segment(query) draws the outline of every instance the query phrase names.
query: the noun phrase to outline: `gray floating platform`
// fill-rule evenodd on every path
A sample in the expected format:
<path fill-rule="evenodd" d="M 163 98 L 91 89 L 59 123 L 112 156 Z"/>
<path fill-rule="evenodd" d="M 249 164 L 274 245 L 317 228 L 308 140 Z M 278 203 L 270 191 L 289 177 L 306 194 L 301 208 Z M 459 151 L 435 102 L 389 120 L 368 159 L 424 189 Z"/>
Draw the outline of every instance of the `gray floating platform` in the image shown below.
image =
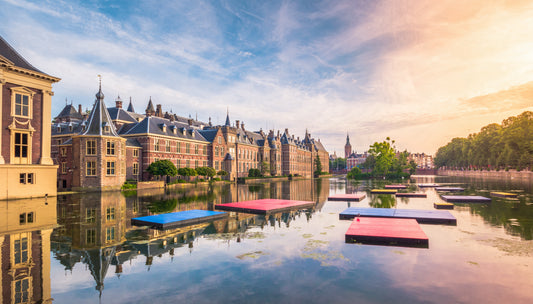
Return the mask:
<path fill-rule="evenodd" d="M 458 187 L 436 187 L 435 190 L 441 192 L 459 192 L 464 191 L 464 188 Z"/>
<path fill-rule="evenodd" d="M 491 199 L 486 197 L 480 196 L 469 196 L 449 195 L 441 195 L 441 198 L 445 200 L 446 202 L 461 203 L 484 203 L 491 202 Z"/>
<path fill-rule="evenodd" d="M 396 197 L 413 197 L 426 198 L 427 196 L 427 194 L 425 193 L 395 193 Z"/>
<path fill-rule="evenodd" d="M 177 212 L 133 218 L 131 220 L 131 225 L 142 226 L 149 226 L 155 229 L 168 229 L 192 225 L 223 218 L 229 215 L 228 213 L 222 212 L 203 210 L 189 210 L 187 211 Z"/>
<path fill-rule="evenodd" d="M 418 184 L 418 187 L 425 188 L 429 188 L 440 187 L 440 185 L 438 184 L 431 183 L 433 184 Z"/>
<path fill-rule="evenodd" d="M 350 219 L 357 217 L 369 217 L 392 218 L 415 219 L 418 223 L 429 224 L 437 224 L 456 225 L 456 219 L 449 211 L 427 210 L 401 209 L 381 208 L 365 208 L 351 207 L 339 214 L 339 219 L 343 220 Z"/>

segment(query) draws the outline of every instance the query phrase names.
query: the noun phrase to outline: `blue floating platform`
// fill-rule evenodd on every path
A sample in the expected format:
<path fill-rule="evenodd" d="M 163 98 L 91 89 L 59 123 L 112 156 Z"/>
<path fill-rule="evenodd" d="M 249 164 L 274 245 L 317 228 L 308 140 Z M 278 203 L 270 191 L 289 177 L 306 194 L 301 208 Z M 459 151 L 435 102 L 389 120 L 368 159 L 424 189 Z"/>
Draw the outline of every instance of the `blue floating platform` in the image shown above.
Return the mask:
<path fill-rule="evenodd" d="M 456 225 L 457 223 L 456 219 L 449 211 L 433 210 L 425 210 L 403 209 L 379 208 L 363 208 L 353 207 L 345 210 L 338 215 L 340 220 L 352 219 L 358 216 L 361 217 L 369 217 L 392 218 L 415 219 L 418 223 L 427 224 L 437 224 Z"/>
<path fill-rule="evenodd" d="M 228 213 L 222 212 L 203 210 L 190 210 L 178 212 L 155 215 L 140 217 L 131 219 L 131 224 L 138 226 L 149 226 L 156 229 L 168 229 L 186 226 L 200 223 L 223 218 L 229 215 Z"/>
<path fill-rule="evenodd" d="M 447 202 L 460 203 L 486 203 L 491 202 L 491 199 L 486 197 L 480 196 L 470 196 L 450 195 L 441 195 L 442 199 L 443 199 Z"/>

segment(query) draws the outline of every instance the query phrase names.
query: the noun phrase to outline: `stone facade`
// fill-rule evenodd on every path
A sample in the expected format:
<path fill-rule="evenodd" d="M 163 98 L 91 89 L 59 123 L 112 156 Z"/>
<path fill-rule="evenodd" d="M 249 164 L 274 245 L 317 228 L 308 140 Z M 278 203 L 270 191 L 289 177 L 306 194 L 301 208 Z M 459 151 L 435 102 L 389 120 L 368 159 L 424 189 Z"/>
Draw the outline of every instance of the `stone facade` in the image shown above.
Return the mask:
<path fill-rule="evenodd" d="M 31 197 L 56 196 L 56 190 L 55 181 L 57 168 L 51 159 L 50 132 L 52 84 L 61 79 L 46 74 L 35 68 L 23 58 L 0 36 L 0 195 L 0 199 L 13 199 Z"/>

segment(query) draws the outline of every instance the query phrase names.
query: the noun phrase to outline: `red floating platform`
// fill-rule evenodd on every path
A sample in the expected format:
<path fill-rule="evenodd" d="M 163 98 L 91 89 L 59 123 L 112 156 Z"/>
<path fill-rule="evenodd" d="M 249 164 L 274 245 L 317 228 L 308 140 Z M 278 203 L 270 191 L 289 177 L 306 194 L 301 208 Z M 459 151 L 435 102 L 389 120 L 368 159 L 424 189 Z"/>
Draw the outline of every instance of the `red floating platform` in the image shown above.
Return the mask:
<path fill-rule="evenodd" d="M 428 248 L 429 245 L 428 238 L 419 225 L 416 220 L 412 219 L 373 218 L 368 218 L 355 218 L 345 235 L 346 243 L 357 243 L 381 245 L 398 246 L 417 247 Z"/>
<path fill-rule="evenodd" d="M 362 193 L 360 194 L 355 193 L 357 194 L 338 194 L 328 197 L 328 200 L 333 201 L 359 201 L 365 198 L 367 196 L 366 195 Z"/>
<path fill-rule="evenodd" d="M 315 203 L 314 202 L 306 201 L 280 200 L 278 199 L 263 199 L 259 200 L 247 201 L 215 205 L 215 209 L 229 211 L 248 213 L 261 214 L 273 213 L 301 209 L 310 208 L 314 207 Z"/>

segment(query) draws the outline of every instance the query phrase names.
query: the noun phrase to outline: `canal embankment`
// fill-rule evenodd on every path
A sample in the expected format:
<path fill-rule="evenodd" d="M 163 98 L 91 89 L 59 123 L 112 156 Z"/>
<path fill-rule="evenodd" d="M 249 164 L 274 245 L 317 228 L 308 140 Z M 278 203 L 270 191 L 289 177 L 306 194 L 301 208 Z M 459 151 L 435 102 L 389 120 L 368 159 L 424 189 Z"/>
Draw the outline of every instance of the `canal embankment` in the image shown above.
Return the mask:
<path fill-rule="evenodd" d="M 515 170 L 499 170 L 501 171 L 492 170 L 444 170 L 440 169 L 437 171 L 437 175 L 446 176 L 455 176 L 475 178 L 496 179 L 505 180 L 509 179 L 533 182 L 533 172 L 528 170 L 523 170 L 519 171 Z"/>

